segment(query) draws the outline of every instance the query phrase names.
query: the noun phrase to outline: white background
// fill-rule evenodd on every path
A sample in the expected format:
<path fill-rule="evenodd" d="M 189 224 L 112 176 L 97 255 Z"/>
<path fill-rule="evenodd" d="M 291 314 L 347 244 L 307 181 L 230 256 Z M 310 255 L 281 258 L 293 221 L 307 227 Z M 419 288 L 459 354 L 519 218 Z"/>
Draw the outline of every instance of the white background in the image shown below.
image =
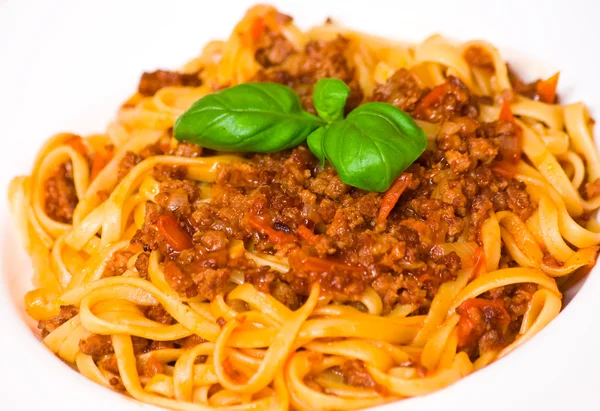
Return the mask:
<path fill-rule="evenodd" d="M 36 150 L 50 134 L 60 131 L 87 132 L 102 131 L 120 103 L 135 89 L 141 71 L 159 68 L 175 68 L 197 54 L 209 39 L 226 37 L 252 1 L 32 1 L 0 0 L 0 196 L 5 196 L 7 183 L 13 175 L 27 173 Z M 419 40 L 436 31 L 463 40 L 479 37 L 493 42 L 511 55 L 528 55 L 528 64 L 519 64 L 533 75 L 551 75 L 557 68 L 561 69 L 560 91 L 568 100 L 584 100 L 594 109 L 600 109 L 600 88 L 598 72 L 598 40 L 600 36 L 600 1 L 423 1 L 348 1 L 274 1 L 283 11 L 293 15 L 301 27 L 321 23 L 328 15 L 348 26 L 400 39 Z M 540 409 L 549 410 L 599 410 L 600 336 L 598 332 L 600 308 L 600 274 L 594 271 L 580 292 L 554 322 L 529 343 L 505 359 L 434 395 L 395 404 L 394 409 L 405 410 L 461 409 L 512 410 Z M 0 410 L 40 409 L 81 410 L 134 410 L 146 408 L 89 382 L 56 359 L 37 341 L 22 312 L 22 295 L 31 275 L 29 265 L 13 236 L 4 200 L 0 204 L 1 241 L 0 246 L 0 401 Z"/>

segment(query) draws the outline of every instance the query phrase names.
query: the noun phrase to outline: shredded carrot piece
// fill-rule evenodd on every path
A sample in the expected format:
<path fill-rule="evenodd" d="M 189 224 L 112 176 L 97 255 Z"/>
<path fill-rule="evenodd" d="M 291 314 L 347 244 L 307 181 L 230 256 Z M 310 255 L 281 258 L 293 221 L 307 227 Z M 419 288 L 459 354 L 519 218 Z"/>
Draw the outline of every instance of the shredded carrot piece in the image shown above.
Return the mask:
<path fill-rule="evenodd" d="M 383 197 L 379 212 L 377 218 L 377 225 L 384 225 L 390 213 L 395 206 L 399 199 L 402 194 L 410 183 L 412 179 L 411 174 L 403 173 L 396 180 L 392 185 L 385 193 Z"/>
<path fill-rule="evenodd" d="M 88 152 L 87 148 L 83 142 L 82 138 L 78 136 L 74 136 L 65 141 L 65 145 L 66 144 L 70 146 L 74 149 L 81 154 L 85 156 Z"/>
<path fill-rule="evenodd" d="M 321 272 L 330 272 L 336 270 L 347 271 L 360 272 L 364 272 L 364 268 L 359 266 L 348 265 L 348 264 L 331 259 L 320 258 L 316 257 L 308 256 L 304 256 L 300 262 L 302 266 L 306 271 Z"/>
<path fill-rule="evenodd" d="M 191 236 L 182 228 L 179 225 L 175 218 L 168 215 L 163 215 L 158 218 L 157 225 L 159 234 L 163 236 L 170 247 L 176 251 L 182 251 L 193 247 Z"/>
<path fill-rule="evenodd" d="M 112 148 L 104 153 L 98 152 L 94 155 L 91 168 L 90 181 L 93 181 L 97 176 L 105 167 L 112 159 L 114 154 Z"/>
<path fill-rule="evenodd" d="M 313 243 L 317 241 L 318 239 L 317 235 L 313 233 L 313 231 L 303 225 L 300 225 L 297 229 L 297 233 L 300 238 L 308 242 Z"/>
<path fill-rule="evenodd" d="M 556 90 L 560 72 L 558 72 L 548 79 L 539 81 L 536 85 L 536 91 L 539 96 L 541 101 L 545 102 L 550 104 L 555 102 L 556 96 Z"/>
<path fill-rule="evenodd" d="M 283 243 L 296 242 L 297 238 L 293 235 L 285 232 L 274 229 L 264 222 L 256 215 L 250 215 L 248 218 L 249 225 L 263 235 L 267 236 L 273 243 Z"/>
<path fill-rule="evenodd" d="M 424 98 L 420 100 L 416 107 L 415 111 L 419 111 L 421 112 L 426 109 L 438 103 L 445 93 L 446 94 L 449 88 L 448 83 L 443 84 L 439 85 L 432 89 Z"/>

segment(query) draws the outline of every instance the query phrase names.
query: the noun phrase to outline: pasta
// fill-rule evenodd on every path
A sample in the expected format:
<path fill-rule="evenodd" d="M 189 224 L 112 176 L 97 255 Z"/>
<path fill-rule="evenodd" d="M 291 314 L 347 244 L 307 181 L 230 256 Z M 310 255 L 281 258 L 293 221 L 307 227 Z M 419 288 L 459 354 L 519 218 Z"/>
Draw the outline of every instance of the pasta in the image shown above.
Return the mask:
<path fill-rule="evenodd" d="M 531 338 L 561 312 L 563 290 L 572 274 L 596 263 L 600 235 L 593 217 L 600 204 L 600 159 L 592 138 L 592 121 L 583 103 L 557 104 L 556 78 L 525 84 L 514 75 L 494 46 L 479 40 L 457 45 L 437 34 L 414 46 L 355 32 L 330 21 L 304 32 L 271 6 L 254 6 L 225 41 L 214 41 L 178 72 L 159 71 L 144 74 L 137 92 L 123 105 L 105 132 L 83 138 L 66 132 L 53 136 L 40 150 L 30 175 L 14 178 L 8 192 L 14 221 L 34 267 L 33 290 L 25 294 L 26 312 L 40 324 L 44 345 L 90 380 L 146 403 L 176 410 L 359 409 L 436 391 L 503 357 Z M 367 101 L 385 102 L 410 113 L 427 137 L 428 149 L 385 194 L 353 188 L 341 181 L 332 166 L 322 166 L 304 145 L 278 153 L 254 154 L 215 151 L 173 138 L 173 128 L 178 118 L 197 100 L 216 91 L 247 82 L 278 82 L 294 89 L 306 110 L 313 112 L 313 83 L 322 77 L 339 78 L 350 86 L 346 112 Z"/>

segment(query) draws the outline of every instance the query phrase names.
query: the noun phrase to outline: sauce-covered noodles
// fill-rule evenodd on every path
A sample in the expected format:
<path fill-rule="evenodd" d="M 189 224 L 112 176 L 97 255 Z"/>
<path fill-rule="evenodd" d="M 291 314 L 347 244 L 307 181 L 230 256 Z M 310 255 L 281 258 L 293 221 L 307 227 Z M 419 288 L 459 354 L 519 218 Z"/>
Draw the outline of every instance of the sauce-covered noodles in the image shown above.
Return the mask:
<path fill-rule="evenodd" d="M 34 289 L 25 296 L 27 313 L 37 321 L 46 347 L 91 380 L 150 404 L 178 410 L 236 409 L 358 409 L 438 390 L 510 353 L 547 325 L 561 310 L 563 291 L 575 271 L 595 263 L 600 237 L 594 214 L 600 203 L 600 163 L 590 130 L 593 123 L 582 103 L 559 105 L 556 93 L 557 76 L 526 85 L 510 69 L 494 46 L 480 40 L 457 44 L 435 35 L 418 44 L 403 44 L 351 31 L 329 21 L 303 33 L 289 17 L 266 5 L 251 8 L 226 41 L 213 41 L 179 72 L 161 70 L 143 75 L 137 92 L 122 106 L 104 133 L 83 137 L 66 133 L 54 135 L 39 151 L 31 175 L 13 179 L 9 193 L 14 219 L 34 268 Z M 321 164 L 304 143 L 277 153 L 220 152 L 173 138 L 174 122 L 200 97 L 246 82 L 275 82 L 293 89 L 306 111 L 314 114 L 313 89 L 317 79 L 338 78 L 349 87 L 345 113 L 373 100 L 393 105 L 413 117 L 427 137 L 427 150 L 383 192 L 362 190 L 346 184 L 328 162 Z"/>

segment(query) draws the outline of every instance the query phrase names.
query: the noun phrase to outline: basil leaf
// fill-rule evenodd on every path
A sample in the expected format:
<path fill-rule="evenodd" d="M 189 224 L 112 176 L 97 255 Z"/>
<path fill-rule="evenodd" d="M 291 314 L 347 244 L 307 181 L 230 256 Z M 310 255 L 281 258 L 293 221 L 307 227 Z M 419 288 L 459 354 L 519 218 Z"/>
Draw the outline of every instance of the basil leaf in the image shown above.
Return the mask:
<path fill-rule="evenodd" d="M 422 154 L 426 147 L 427 140 L 424 132 L 409 115 L 392 105 L 373 101 L 358 107 L 349 114 L 345 120 L 333 122 L 328 126 L 326 134 L 322 137 L 321 148 L 325 156 L 337 171 L 342 181 L 355 187 L 370 191 L 383 192 L 387 190 L 395 179 Z"/>
<path fill-rule="evenodd" d="M 303 110 L 299 97 L 291 88 L 275 83 L 244 83 L 203 97 L 197 101 L 182 115 L 177 120 L 174 127 L 174 135 L 177 140 L 182 140 L 215 150 L 245 152 L 273 152 L 295 147 L 304 141 L 309 134 L 325 122 Z"/>
<path fill-rule="evenodd" d="M 350 93 L 350 88 L 342 80 L 334 78 L 321 78 L 315 85 L 313 93 L 313 102 L 318 115 L 325 121 L 330 122 L 344 118 L 343 117 L 346 101 Z"/>
<path fill-rule="evenodd" d="M 319 159 L 322 166 L 325 164 L 325 154 L 323 150 L 322 143 L 325 136 L 327 132 L 329 125 L 321 127 L 314 131 L 308 136 L 307 141 L 308 146 L 312 153 Z"/>

